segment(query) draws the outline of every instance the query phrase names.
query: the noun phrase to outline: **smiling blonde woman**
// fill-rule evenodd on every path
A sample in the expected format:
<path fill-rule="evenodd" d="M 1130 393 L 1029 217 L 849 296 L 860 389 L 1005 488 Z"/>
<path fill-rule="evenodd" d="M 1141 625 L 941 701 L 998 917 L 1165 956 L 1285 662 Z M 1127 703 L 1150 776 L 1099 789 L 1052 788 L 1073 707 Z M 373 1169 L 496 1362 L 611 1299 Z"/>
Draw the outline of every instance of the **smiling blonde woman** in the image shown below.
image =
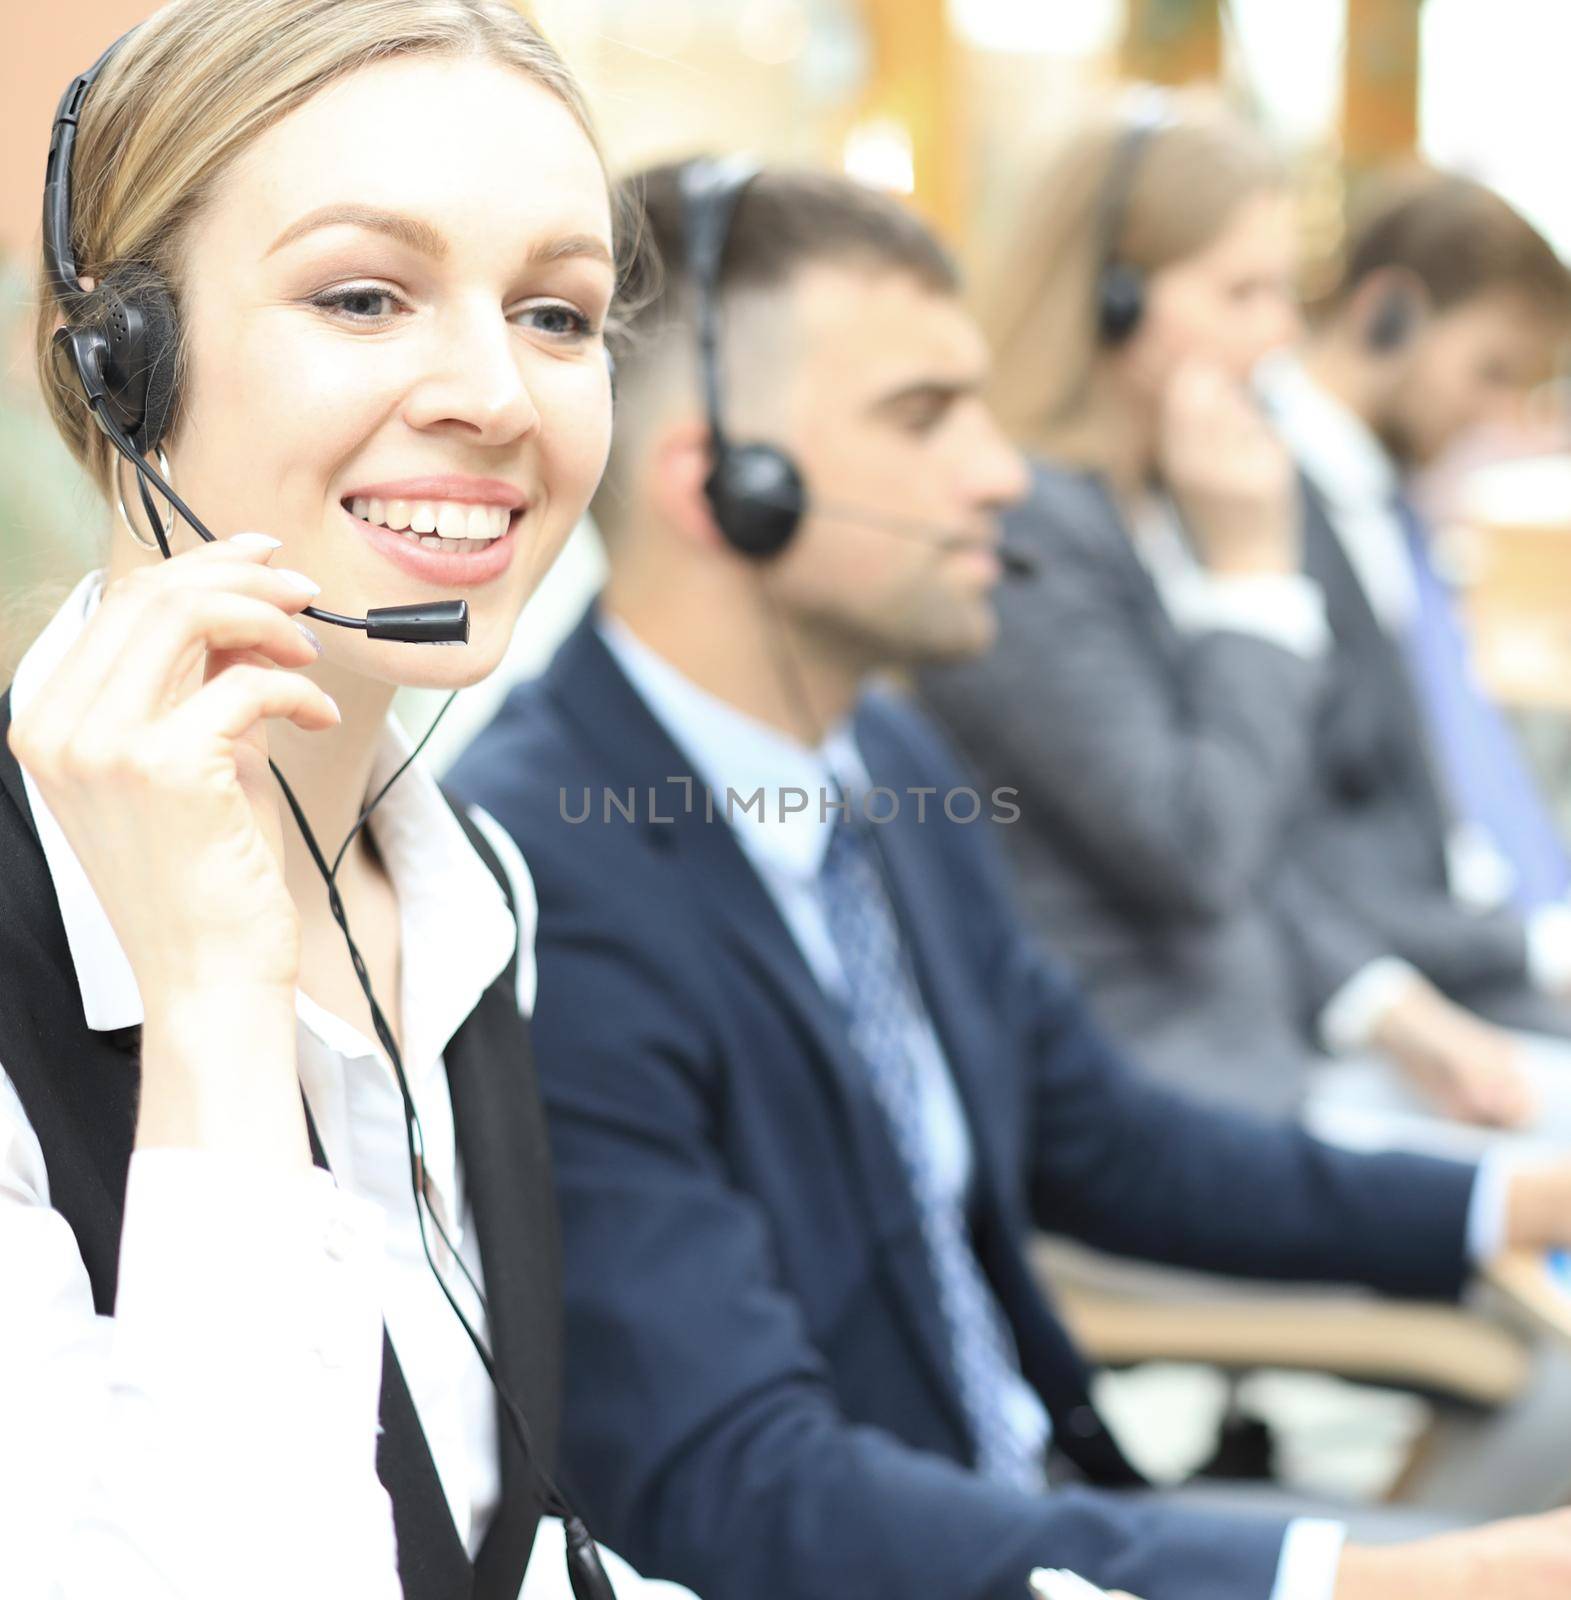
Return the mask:
<path fill-rule="evenodd" d="M 399 685 L 457 689 L 489 673 L 595 486 L 606 455 L 612 410 L 602 334 L 615 290 L 613 223 L 603 165 L 579 90 L 551 47 L 508 5 L 486 0 L 175 0 L 119 44 L 77 105 L 68 250 L 79 284 L 40 283 L 38 363 L 53 421 L 119 514 L 105 569 L 85 580 L 24 657 L 0 710 L 0 970 L 0 1416 L 4 1416 L 0 1588 L 7 1596 L 516 1596 L 543 1513 L 566 1512 L 550 1484 L 561 1364 L 554 1213 L 524 1016 L 533 994 L 533 894 L 526 867 L 487 818 L 453 809 L 408 753 L 387 713 Z M 55 334 L 106 317 L 103 285 L 162 293 L 171 311 L 150 389 L 167 401 L 159 473 L 217 536 L 210 544 L 138 494 Z M 308 602 L 348 615 L 435 600 L 469 605 L 468 645 L 439 650 L 299 623 Z M 340 854 L 326 891 L 311 839 Z M 285 810 L 269 759 L 299 801 Z"/>

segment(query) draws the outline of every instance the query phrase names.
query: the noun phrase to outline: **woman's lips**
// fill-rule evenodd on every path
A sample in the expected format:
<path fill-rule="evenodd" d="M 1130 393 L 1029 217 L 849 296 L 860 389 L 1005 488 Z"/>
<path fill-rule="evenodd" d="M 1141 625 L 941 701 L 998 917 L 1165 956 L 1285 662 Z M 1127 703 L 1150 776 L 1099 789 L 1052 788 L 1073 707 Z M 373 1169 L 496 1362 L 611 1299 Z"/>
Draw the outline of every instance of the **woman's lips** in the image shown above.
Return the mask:
<path fill-rule="evenodd" d="M 514 512 L 506 534 L 478 550 L 463 552 L 444 551 L 423 545 L 405 535 L 355 516 L 347 507 L 340 507 L 344 515 L 372 548 L 412 577 L 432 586 L 466 589 L 489 583 L 502 576 L 510 566 L 516 544 L 516 537 L 524 512 Z"/>

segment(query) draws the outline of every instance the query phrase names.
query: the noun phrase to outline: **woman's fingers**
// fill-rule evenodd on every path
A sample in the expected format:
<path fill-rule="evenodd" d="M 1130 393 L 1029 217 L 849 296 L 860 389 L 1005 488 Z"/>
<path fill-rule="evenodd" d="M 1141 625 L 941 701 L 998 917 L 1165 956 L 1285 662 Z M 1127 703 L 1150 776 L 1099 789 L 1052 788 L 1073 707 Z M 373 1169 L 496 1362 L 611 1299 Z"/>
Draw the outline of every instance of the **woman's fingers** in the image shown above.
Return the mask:
<path fill-rule="evenodd" d="M 128 641 L 106 675 L 84 727 L 108 719 L 111 727 L 131 728 L 163 714 L 210 652 L 253 652 L 282 667 L 302 667 L 316 661 L 318 646 L 276 603 L 233 592 L 184 588 L 163 593 L 145 610 L 142 629 Z"/>
<path fill-rule="evenodd" d="M 159 609 L 177 603 L 173 597 L 183 594 L 220 591 L 246 595 L 292 614 L 310 602 L 316 587 L 304 576 L 268 566 L 277 542 L 259 535 L 219 541 L 126 576 L 109 587 L 89 624 L 49 682 L 50 717 L 60 726 L 76 726 L 96 706 L 110 677 L 118 673 L 128 650 L 143 658 L 169 652 L 170 638 L 159 625 Z"/>
<path fill-rule="evenodd" d="M 256 665 L 235 665 L 224 670 L 169 714 L 165 720 L 170 738 L 184 748 L 210 747 L 211 740 L 238 741 L 260 722 L 275 718 L 288 720 L 305 731 L 319 731 L 336 725 L 341 719 L 337 704 L 309 678 Z"/>

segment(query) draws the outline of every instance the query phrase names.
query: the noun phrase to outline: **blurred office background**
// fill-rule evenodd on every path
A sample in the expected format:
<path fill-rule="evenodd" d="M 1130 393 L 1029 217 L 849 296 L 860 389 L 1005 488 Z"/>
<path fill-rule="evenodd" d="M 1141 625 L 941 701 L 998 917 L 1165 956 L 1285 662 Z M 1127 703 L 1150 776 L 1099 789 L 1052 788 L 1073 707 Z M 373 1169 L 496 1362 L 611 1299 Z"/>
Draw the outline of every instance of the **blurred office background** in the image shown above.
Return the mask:
<path fill-rule="evenodd" d="M 974 270 L 983 268 L 1053 127 L 1123 80 L 1211 84 L 1270 130 L 1290 155 L 1298 177 L 1308 290 L 1338 249 L 1345 199 L 1361 171 L 1416 151 L 1492 183 L 1571 251 L 1571 190 L 1560 173 L 1571 117 L 1558 77 L 1571 52 L 1571 8 L 1550 0 L 1057 0 L 538 0 L 529 7 L 587 83 L 617 167 L 704 150 L 745 149 L 763 157 L 830 164 L 911 197 Z M 40 185 L 51 113 L 61 87 L 115 36 L 149 12 L 145 0 L 74 0 L 68 8 L 2 0 L 7 48 L 0 70 L 0 355 L 0 676 L 107 535 L 108 516 L 54 440 L 33 390 L 30 341 Z M 1558 730 L 1571 606 L 1557 589 L 1561 549 L 1571 550 L 1571 459 L 1561 459 L 1557 396 L 1549 393 L 1521 441 L 1492 441 L 1446 480 L 1448 510 L 1508 528 L 1490 548 L 1473 545 L 1486 662 L 1510 701 L 1536 715 L 1535 748 L 1561 766 Z M 578 538 L 522 626 L 510 673 L 528 671 L 545 657 L 600 569 L 592 537 Z M 448 741 L 485 712 L 485 692 L 463 705 Z M 1500 455 L 1534 455 L 1531 467 L 1487 470 Z"/>
<path fill-rule="evenodd" d="M 1571 136 L 1562 65 L 1571 57 L 1571 8 L 1561 0 L 1018 0 L 540 0 L 529 8 L 586 82 L 617 168 L 704 150 L 744 149 L 761 157 L 831 165 L 910 197 L 980 277 L 1052 129 L 1123 81 L 1213 85 L 1280 140 L 1296 171 L 1309 293 L 1339 249 L 1345 205 L 1362 172 L 1416 152 L 1494 185 L 1571 253 L 1571 195 L 1560 157 Z M 109 539 L 109 516 L 48 427 L 32 380 L 31 339 L 40 188 L 51 112 L 65 82 L 150 9 L 144 0 L 0 0 L 6 46 L 0 74 L 0 478 L 0 684 L 36 628 Z M 1558 385 L 1542 393 L 1511 436 L 1472 442 L 1434 486 L 1472 580 L 1473 618 L 1492 685 L 1527 727 L 1540 770 L 1563 801 L 1571 787 L 1571 442 Z M 1423 1421 L 1423 1405 L 1407 1395 L 1354 1393 L 1328 1379 L 1259 1377 L 1239 1391 L 1205 1367 L 1137 1371 L 1110 1400 L 1143 1415 L 1157 1473 L 1185 1471 L 1210 1449 L 1220 1408 L 1249 1404 L 1270 1415 L 1292 1456 L 1285 1474 L 1310 1490 L 1379 1493 Z M 591 530 L 582 530 L 521 623 L 507 678 L 542 665 L 599 577 L 601 559 Z M 504 682 L 469 692 L 432 749 L 441 762 L 488 713 Z M 436 703 L 408 703 L 410 722 L 423 724 Z"/>

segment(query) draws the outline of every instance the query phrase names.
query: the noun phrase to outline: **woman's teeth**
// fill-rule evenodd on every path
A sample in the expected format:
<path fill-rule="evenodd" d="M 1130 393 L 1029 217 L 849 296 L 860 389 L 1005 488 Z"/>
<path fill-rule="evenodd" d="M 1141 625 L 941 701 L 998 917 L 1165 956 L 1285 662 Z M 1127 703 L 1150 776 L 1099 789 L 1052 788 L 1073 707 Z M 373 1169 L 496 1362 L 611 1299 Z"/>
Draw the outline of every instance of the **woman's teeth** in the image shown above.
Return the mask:
<path fill-rule="evenodd" d="M 507 533 L 511 514 L 504 506 L 355 497 L 348 502 L 352 514 L 363 521 L 383 526 L 427 547 L 459 553 L 482 549 Z"/>

